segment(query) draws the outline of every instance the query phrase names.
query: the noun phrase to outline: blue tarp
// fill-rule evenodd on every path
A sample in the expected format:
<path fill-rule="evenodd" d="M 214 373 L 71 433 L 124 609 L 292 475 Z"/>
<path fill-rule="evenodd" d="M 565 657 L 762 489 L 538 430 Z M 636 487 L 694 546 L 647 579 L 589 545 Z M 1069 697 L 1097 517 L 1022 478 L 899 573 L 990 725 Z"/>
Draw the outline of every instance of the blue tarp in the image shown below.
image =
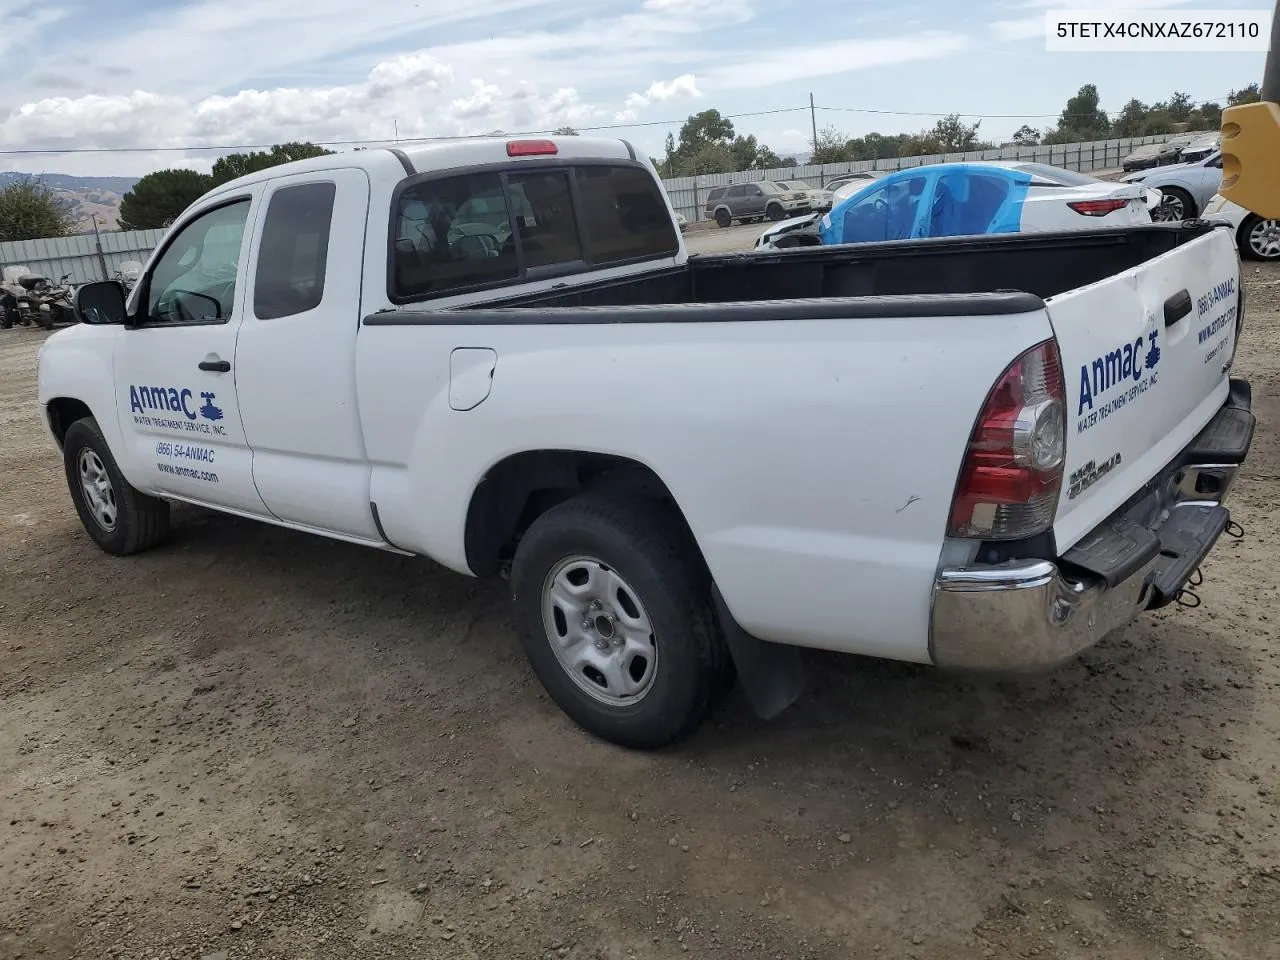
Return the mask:
<path fill-rule="evenodd" d="M 819 230 L 823 245 L 934 237 L 1018 232 L 1031 175 L 1021 170 L 988 165 L 954 163 L 899 171 L 879 180 L 841 202 L 820 221 Z"/>

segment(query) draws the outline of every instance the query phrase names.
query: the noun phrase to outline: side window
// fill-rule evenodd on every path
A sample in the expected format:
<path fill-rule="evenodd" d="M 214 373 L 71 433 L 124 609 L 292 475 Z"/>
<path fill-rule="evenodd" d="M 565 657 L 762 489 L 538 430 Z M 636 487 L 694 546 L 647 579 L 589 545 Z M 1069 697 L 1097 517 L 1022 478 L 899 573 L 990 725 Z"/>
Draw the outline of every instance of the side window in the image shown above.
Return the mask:
<path fill-rule="evenodd" d="M 518 278 L 518 267 L 511 217 L 498 173 L 480 173 L 426 181 L 411 186 L 401 194 L 394 214 L 395 234 L 392 273 L 392 290 L 397 297 L 408 298 L 436 295 L 452 290 Z"/>
<path fill-rule="evenodd" d="M 852 205 L 844 214 L 842 243 L 885 241 L 909 238 L 914 225 L 918 208 L 927 180 L 925 175 L 901 179 L 872 190 Z"/>
<path fill-rule="evenodd" d="M 167 246 L 148 279 L 147 322 L 159 324 L 227 321 L 234 306 L 239 262 L 251 200 L 243 199 L 208 211 L 185 225 Z"/>
<path fill-rule="evenodd" d="M 290 316 L 316 308 L 323 299 L 328 247 L 336 189 L 332 182 L 323 182 L 284 187 L 272 194 L 263 228 L 256 266 L 254 286 L 254 314 L 261 319 L 272 319 Z"/>
<path fill-rule="evenodd" d="M 606 264 L 624 261 L 676 255 L 679 247 L 678 235 L 664 199 L 652 177 L 644 169 L 618 166 L 582 166 L 576 172 L 579 191 L 588 261 L 593 264 Z"/>
<path fill-rule="evenodd" d="M 763 191 L 761 187 L 753 184 L 748 186 L 745 191 L 748 196 L 759 197 L 763 195 Z"/>
<path fill-rule="evenodd" d="M 575 219 L 568 171 L 548 171 L 513 174 L 508 176 L 509 198 L 514 222 L 519 235 L 525 268 L 583 261 L 584 257 Z"/>
<path fill-rule="evenodd" d="M 739 198 L 746 195 L 746 188 L 742 185 L 734 185 L 729 188 L 727 196 L 730 198 Z"/>
<path fill-rule="evenodd" d="M 951 173 L 939 178 L 935 189 L 926 236 L 937 237 L 974 235 L 987 233 L 996 214 L 1003 204 L 1010 190 L 1010 181 L 1003 177 L 991 175 L 975 175 L 967 173 Z"/>

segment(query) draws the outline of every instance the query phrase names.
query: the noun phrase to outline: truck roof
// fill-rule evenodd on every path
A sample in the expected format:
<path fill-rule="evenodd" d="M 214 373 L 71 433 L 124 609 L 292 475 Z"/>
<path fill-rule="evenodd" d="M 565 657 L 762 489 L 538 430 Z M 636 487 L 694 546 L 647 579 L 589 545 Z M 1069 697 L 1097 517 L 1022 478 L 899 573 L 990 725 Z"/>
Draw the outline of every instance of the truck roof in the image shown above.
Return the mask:
<path fill-rule="evenodd" d="M 630 144 L 622 139 L 567 136 L 512 135 L 502 136 L 470 137 L 348 151 L 282 164 L 248 174 L 219 186 L 207 194 L 212 196 L 287 174 L 346 168 L 364 169 L 373 176 L 393 176 L 398 179 L 407 175 L 502 163 L 515 163 L 544 160 L 551 156 L 569 160 L 644 160 Z M 526 144 L 528 149 L 537 151 L 536 144 L 548 144 L 545 150 L 514 156 L 508 153 L 510 144 Z"/>

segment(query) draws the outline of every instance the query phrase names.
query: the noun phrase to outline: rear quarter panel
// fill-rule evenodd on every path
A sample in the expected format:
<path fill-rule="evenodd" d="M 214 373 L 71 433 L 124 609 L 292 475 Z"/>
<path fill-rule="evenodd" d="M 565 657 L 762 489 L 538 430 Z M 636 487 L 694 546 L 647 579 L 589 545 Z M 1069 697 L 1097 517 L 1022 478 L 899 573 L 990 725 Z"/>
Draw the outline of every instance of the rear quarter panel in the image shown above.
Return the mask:
<path fill-rule="evenodd" d="M 372 490 L 390 540 L 466 573 L 463 537 L 471 494 L 489 468 L 513 453 L 541 449 L 594 451 L 631 458 L 651 467 L 670 488 L 692 528 L 731 611 L 750 632 L 771 640 L 927 663 L 929 601 L 960 461 L 979 408 L 992 384 L 1017 353 L 1050 335 L 1046 315 L 1041 311 L 1002 316 L 740 322 L 618 322 L 363 326 L 356 346 L 360 410 L 373 469 Z M 450 353 L 460 347 L 492 349 L 497 356 L 489 397 L 468 412 L 450 409 Z"/>

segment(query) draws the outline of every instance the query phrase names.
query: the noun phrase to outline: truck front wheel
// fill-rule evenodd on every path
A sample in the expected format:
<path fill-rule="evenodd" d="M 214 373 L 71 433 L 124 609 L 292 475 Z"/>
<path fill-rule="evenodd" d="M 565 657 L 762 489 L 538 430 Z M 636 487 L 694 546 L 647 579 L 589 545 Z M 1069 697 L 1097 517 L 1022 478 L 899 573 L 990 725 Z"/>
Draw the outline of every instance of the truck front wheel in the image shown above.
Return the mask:
<path fill-rule="evenodd" d="M 162 541 L 169 531 L 169 503 L 139 492 L 124 478 L 94 418 L 84 418 L 73 423 L 68 429 L 63 443 L 64 463 L 70 493 L 86 532 L 106 553 L 122 556 L 142 551 Z"/>
<path fill-rule="evenodd" d="M 717 631 L 710 602 L 710 581 L 692 538 L 674 512 L 651 500 L 588 493 L 557 505 L 537 518 L 521 539 L 513 561 L 511 577 L 515 621 L 532 668 L 549 694 L 567 715 L 590 733 L 624 747 L 652 749 L 690 736 L 707 714 L 729 671 L 727 649 Z"/>

